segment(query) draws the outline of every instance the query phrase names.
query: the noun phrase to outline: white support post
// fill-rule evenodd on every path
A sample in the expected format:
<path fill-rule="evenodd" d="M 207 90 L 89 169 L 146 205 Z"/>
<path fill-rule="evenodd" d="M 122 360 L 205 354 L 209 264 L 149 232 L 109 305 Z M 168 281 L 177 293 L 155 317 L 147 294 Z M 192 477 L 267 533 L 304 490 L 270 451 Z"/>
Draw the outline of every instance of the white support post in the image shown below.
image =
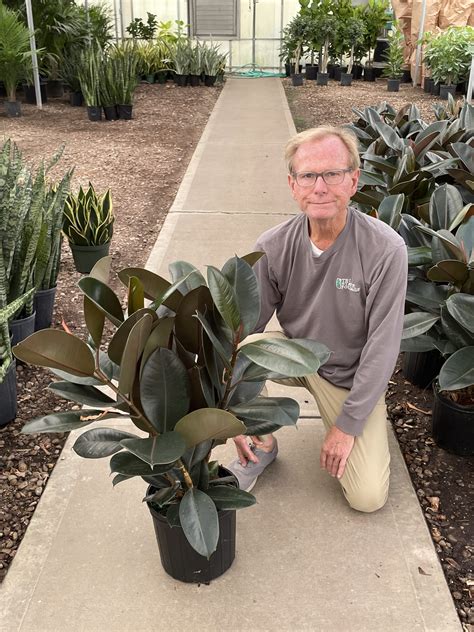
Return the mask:
<path fill-rule="evenodd" d="M 472 98 L 474 87 L 474 53 L 471 60 L 471 66 L 466 96 L 466 100 L 469 104 L 470 103 L 472 102 Z"/>
<path fill-rule="evenodd" d="M 34 80 L 35 91 L 37 107 L 42 109 L 42 103 L 40 83 L 35 39 L 33 15 L 32 11 L 31 0 L 26 0 L 27 21 L 30 35 L 30 45 L 32 57 L 33 76 Z"/>
<path fill-rule="evenodd" d="M 415 66 L 415 75 L 413 79 L 413 87 L 416 87 L 418 84 L 418 78 L 421 62 L 421 49 L 422 47 L 421 40 L 424 34 L 424 28 L 426 13 L 426 0 L 423 0 L 422 4 L 422 8 L 420 22 L 420 26 L 418 36 L 418 42 L 416 51 Z"/>

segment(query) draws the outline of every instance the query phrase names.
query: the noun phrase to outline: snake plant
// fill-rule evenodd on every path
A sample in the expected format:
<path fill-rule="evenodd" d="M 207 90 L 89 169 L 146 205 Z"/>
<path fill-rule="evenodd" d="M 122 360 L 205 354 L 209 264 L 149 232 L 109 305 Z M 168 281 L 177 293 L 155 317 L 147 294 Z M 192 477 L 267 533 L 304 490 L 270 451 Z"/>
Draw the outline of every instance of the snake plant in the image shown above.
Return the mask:
<path fill-rule="evenodd" d="M 114 218 L 110 189 L 100 196 L 96 193 L 93 186 L 89 181 L 89 187 L 85 192 L 81 186 L 77 195 L 70 193 L 66 199 L 63 216 L 63 233 L 71 244 L 82 246 L 98 246 L 109 242 L 112 238 Z"/>

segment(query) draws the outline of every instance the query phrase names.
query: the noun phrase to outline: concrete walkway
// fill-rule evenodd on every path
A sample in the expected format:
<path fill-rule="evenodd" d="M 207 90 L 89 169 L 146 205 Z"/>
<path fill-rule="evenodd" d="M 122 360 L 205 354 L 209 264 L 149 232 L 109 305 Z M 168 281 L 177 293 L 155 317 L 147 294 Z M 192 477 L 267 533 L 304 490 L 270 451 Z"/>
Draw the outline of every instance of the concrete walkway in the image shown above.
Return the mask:
<path fill-rule="evenodd" d="M 336 482 L 318 468 L 319 449 L 324 433 L 315 408 L 300 389 L 286 389 L 303 404 L 299 430 L 287 427 L 279 432 L 280 457 L 254 488 L 259 504 L 238 514 L 237 553 L 232 569 L 208 586 L 180 584 L 163 572 L 149 514 L 142 502 L 143 482 L 135 479 L 112 489 L 107 460 L 82 460 L 70 451 L 76 437 L 70 437 L 55 469 L 12 566 L 0 590 L 0 631 L 5 632 L 72 632 L 241 631 L 263 631 L 372 632 L 457 631 L 461 629 L 445 580 L 395 439 L 391 434 L 392 480 L 389 501 L 383 510 L 368 516 L 348 509 Z M 259 233 L 296 212 L 287 190 L 281 147 L 294 129 L 279 79 L 244 80 L 234 79 L 227 81 L 195 153 L 174 204 L 150 258 L 149 267 L 165 275 L 170 261 L 183 258 L 199 266 L 222 264 L 230 255 L 248 253 Z M 232 445 L 218 448 L 223 463 L 234 457 Z"/>

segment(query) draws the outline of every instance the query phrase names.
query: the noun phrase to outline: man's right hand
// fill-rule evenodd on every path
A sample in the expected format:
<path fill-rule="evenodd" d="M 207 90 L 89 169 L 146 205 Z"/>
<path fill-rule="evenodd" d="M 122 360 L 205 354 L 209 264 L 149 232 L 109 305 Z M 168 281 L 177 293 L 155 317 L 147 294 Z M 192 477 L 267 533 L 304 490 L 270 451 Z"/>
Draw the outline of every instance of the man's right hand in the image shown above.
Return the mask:
<path fill-rule="evenodd" d="M 242 466 L 246 466 L 249 460 L 255 463 L 258 463 L 258 459 L 255 455 L 251 448 L 249 441 L 249 437 L 244 435 L 239 435 L 233 438 L 236 447 L 237 453 L 238 458 Z"/>

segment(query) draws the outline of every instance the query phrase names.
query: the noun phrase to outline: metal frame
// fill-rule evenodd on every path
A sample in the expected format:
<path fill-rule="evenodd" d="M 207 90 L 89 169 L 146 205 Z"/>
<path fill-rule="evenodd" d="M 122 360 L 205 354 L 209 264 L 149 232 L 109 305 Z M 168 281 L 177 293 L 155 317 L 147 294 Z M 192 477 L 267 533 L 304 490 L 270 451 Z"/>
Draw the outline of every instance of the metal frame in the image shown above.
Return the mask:
<path fill-rule="evenodd" d="M 241 0 L 234 0 L 236 4 L 235 21 L 235 36 L 224 35 L 216 33 L 212 33 L 212 38 L 219 41 L 241 40 L 240 35 L 240 20 Z M 196 0 L 188 0 L 187 4 L 188 10 L 188 20 L 190 35 L 192 37 L 200 39 L 211 39 L 206 35 L 197 35 L 194 31 L 196 20 Z M 178 1 L 178 6 L 179 8 L 179 0 Z"/>

